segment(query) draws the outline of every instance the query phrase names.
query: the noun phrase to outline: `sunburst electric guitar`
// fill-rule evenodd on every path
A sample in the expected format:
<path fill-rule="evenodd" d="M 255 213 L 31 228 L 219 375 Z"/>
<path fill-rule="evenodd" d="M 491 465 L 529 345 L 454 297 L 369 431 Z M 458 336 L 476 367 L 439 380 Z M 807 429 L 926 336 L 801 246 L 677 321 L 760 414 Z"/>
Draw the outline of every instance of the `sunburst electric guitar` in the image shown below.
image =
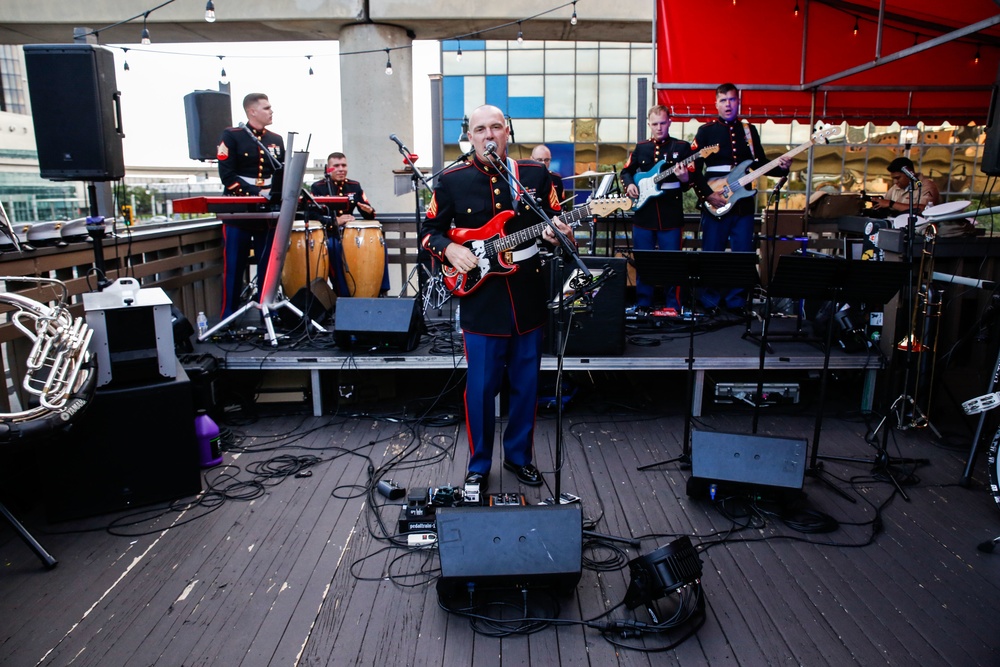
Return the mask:
<path fill-rule="evenodd" d="M 716 144 L 701 149 L 668 168 L 664 168 L 666 160 L 660 160 L 649 170 L 645 172 L 636 172 L 634 181 L 639 191 L 636 205 L 636 209 L 641 208 L 651 198 L 660 195 L 665 191 L 658 186 L 671 175 L 677 166 L 686 167 L 697 159 L 706 157 L 718 151 L 720 147 Z"/>
<path fill-rule="evenodd" d="M 480 228 L 454 228 L 447 233 L 452 241 L 465 246 L 478 257 L 478 266 L 464 275 L 449 265 L 442 265 L 443 283 L 456 296 L 465 296 L 475 291 L 482 282 L 491 276 L 508 274 L 517 270 L 517 265 L 512 259 L 513 249 L 526 242 L 541 237 L 548 223 L 542 222 L 509 234 L 505 230 L 506 223 L 517 213 L 512 210 L 500 212 Z M 610 197 L 593 200 L 569 212 L 561 213 L 560 217 L 563 222 L 574 227 L 583 220 L 595 215 L 604 216 L 619 210 L 629 210 L 632 206 L 632 200 L 626 197 Z"/>
<path fill-rule="evenodd" d="M 724 205 L 717 208 L 705 202 L 704 207 L 706 211 L 718 217 L 725 215 L 737 201 L 743 198 L 753 196 L 757 191 L 746 187 L 778 165 L 779 161 L 786 157 L 791 157 L 807 149 L 817 143 L 825 143 L 830 137 L 838 135 L 841 131 L 840 126 L 828 126 L 814 133 L 810 140 L 774 159 L 754 171 L 746 173 L 754 160 L 746 160 L 737 165 L 727 176 L 709 180 L 708 183 L 714 192 L 722 194 L 726 201 Z"/>

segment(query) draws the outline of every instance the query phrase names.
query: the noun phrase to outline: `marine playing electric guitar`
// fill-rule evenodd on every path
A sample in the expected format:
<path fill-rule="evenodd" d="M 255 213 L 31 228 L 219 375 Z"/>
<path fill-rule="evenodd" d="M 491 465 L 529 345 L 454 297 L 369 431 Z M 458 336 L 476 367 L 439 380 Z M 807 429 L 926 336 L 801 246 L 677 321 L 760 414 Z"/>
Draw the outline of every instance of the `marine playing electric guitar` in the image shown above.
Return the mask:
<path fill-rule="evenodd" d="M 757 191 L 746 187 L 778 165 L 779 161 L 786 157 L 791 157 L 807 149 L 815 143 L 824 142 L 830 137 L 839 134 L 842 129 L 838 126 L 828 126 L 815 132 L 810 140 L 774 159 L 754 171 L 746 173 L 754 160 L 746 160 L 736 165 L 727 176 L 708 180 L 708 184 L 714 192 L 722 194 L 726 201 L 723 206 L 715 208 L 706 201 L 704 207 L 706 211 L 717 217 L 721 217 L 727 213 L 737 201 L 743 198 L 753 196 Z"/>
<path fill-rule="evenodd" d="M 658 186 L 671 175 L 677 166 L 686 167 L 691 164 L 697 159 L 706 157 L 718 151 L 720 147 L 716 144 L 701 149 L 668 168 L 664 168 L 667 159 L 660 160 L 650 170 L 643 172 L 636 172 L 634 181 L 639 191 L 636 205 L 636 209 L 641 208 L 649 199 L 660 195 L 665 191 Z"/>

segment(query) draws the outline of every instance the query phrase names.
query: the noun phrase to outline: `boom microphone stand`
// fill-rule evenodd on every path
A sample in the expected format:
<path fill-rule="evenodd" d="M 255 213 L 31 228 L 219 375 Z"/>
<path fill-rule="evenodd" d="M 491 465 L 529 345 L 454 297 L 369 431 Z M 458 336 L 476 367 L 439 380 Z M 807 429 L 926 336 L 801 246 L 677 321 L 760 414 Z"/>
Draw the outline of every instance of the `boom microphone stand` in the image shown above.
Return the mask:
<path fill-rule="evenodd" d="M 600 276 L 595 279 L 577 251 L 576 246 L 556 226 L 507 166 L 496 154 L 494 146 L 487 149 L 487 157 L 498 172 L 506 174 L 517 189 L 523 193 L 522 199 L 536 215 L 548 225 L 558 242 L 558 249 L 569 256 L 580 272 L 574 291 L 570 298 L 569 303 L 582 299 L 590 300 L 593 293 L 604 282 L 612 277 L 613 271 L 608 265 Z M 564 291 L 560 285 L 559 297 L 557 307 L 559 312 L 556 343 L 557 359 L 556 393 L 557 421 L 556 430 L 554 502 L 559 505 L 561 496 L 562 450 L 563 434 L 563 416 L 562 383 L 564 336 L 562 313 L 566 310 L 566 301 Z"/>

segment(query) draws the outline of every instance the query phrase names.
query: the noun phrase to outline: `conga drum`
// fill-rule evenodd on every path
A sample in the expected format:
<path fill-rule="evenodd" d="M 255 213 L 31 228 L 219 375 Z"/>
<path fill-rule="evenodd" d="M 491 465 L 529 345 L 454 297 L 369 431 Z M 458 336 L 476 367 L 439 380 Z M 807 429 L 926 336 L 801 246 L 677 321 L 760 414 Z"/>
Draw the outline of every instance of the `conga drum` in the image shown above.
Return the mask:
<path fill-rule="evenodd" d="M 380 223 L 373 221 L 355 221 L 344 226 L 342 233 L 343 268 L 345 281 L 351 297 L 372 298 L 379 296 L 385 265 L 385 243 Z"/>
<path fill-rule="evenodd" d="M 290 246 L 286 256 L 282 272 L 282 287 L 286 297 L 290 298 L 300 289 L 307 285 L 307 267 L 309 281 L 319 278 L 326 279 L 329 273 L 329 257 L 322 224 L 310 227 L 307 238 L 305 223 L 296 221 L 293 225 L 290 237 Z"/>

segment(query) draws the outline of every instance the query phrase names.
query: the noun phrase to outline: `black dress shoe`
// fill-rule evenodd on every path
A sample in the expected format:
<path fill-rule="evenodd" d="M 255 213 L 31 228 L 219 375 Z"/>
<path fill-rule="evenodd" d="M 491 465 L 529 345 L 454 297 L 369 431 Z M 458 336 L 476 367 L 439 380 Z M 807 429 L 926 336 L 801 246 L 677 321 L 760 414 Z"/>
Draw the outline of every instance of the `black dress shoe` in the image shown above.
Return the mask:
<path fill-rule="evenodd" d="M 520 482 L 530 486 L 538 486 L 542 485 L 542 479 L 541 474 L 535 466 L 529 463 L 522 466 L 518 466 L 507 461 L 504 461 L 503 466 L 507 470 L 512 471 Z"/>
<path fill-rule="evenodd" d="M 488 488 L 488 475 L 476 472 L 469 472 L 465 479 L 465 484 L 478 484 L 479 486 L 480 493 L 485 493 Z"/>

